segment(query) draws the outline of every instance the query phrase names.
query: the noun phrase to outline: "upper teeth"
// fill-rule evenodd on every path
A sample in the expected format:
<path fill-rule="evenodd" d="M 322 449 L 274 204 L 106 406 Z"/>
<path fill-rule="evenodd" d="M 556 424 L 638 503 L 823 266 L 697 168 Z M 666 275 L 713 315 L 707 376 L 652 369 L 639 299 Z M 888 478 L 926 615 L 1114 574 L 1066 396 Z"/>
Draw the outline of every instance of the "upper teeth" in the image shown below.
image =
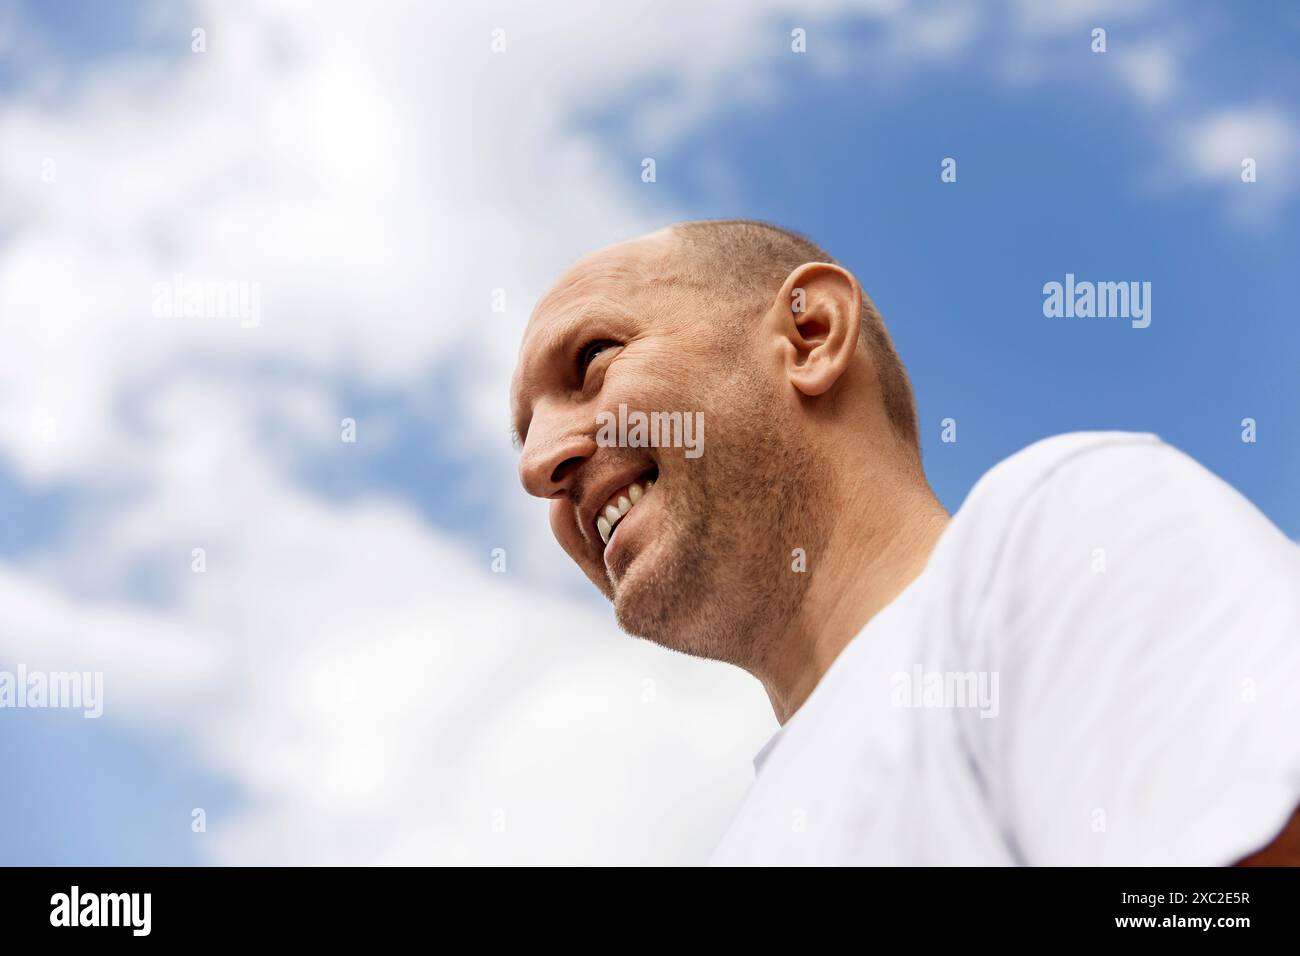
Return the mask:
<path fill-rule="evenodd" d="M 597 529 L 604 543 L 608 543 L 614 528 L 619 522 L 641 499 L 653 486 L 653 481 L 647 481 L 643 484 L 633 483 L 615 494 L 596 520 Z"/>

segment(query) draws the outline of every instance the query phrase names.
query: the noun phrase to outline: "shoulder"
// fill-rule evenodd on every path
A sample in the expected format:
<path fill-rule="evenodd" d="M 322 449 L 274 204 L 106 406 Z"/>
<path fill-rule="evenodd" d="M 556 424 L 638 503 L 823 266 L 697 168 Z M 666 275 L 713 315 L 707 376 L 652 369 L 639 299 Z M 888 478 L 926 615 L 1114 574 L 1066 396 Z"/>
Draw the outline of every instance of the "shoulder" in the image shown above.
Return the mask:
<path fill-rule="evenodd" d="M 1013 506 L 1053 480 L 1082 471 L 1101 472 L 1121 457 L 1148 460 L 1174 450 L 1153 433 L 1112 431 L 1067 433 L 1039 440 L 1003 460 L 988 471 L 973 487 L 966 504 L 986 503 L 990 499 L 1002 500 Z"/>
<path fill-rule="evenodd" d="M 1300 621 L 1300 549 L 1235 489 L 1184 453 L 1147 433 L 1085 433 L 1060 436 L 1036 443 L 998 465 L 978 483 L 963 508 L 966 532 L 953 542 L 964 621 L 972 626 L 966 641 L 1004 660 L 1019 653 L 1050 664 L 1058 651 L 1145 656 L 1159 647 L 1187 649 L 1199 642 L 1244 641 L 1243 633 L 1253 630 L 1252 643 L 1285 642 Z"/>
<path fill-rule="evenodd" d="M 1135 455 L 1149 459 L 1167 447 L 1155 434 L 1122 432 L 1079 432 L 1054 436 L 1037 441 L 996 464 L 977 481 L 954 516 L 954 537 L 978 540 L 982 548 L 1002 539 L 1026 507 L 1047 488 L 1061 485 L 1064 480 L 1091 473 L 1095 481 L 1103 473 L 1118 474 L 1118 458 Z"/>
<path fill-rule="evenodd" d="M 978 481 L 958 515 L 968 511 L 971 522 L 1013 537 L 1028 533 L 1037 538 L 1052 534 L 1091 536 L 1110 528 L 1127 538 L 1143 528 L 1151 532 L 1151 543 L 1195 536 L 1226 541 L 1248 536 L 1256 545 L 1294 558 L 1296 547 L 1244 496 L 1188 455 L 1150 433 L 1114 432 L 1081 432 L 1056 436 L 1036 442 L 998 464 Z"/>

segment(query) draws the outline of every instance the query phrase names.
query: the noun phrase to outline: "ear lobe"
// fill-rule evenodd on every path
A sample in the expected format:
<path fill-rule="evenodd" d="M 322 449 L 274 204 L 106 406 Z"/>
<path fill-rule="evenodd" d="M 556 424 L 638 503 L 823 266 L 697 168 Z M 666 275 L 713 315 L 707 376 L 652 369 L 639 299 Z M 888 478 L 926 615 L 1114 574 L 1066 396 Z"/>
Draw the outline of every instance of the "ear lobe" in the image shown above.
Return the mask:
<path fill-rule="evenodd" d="M 858 342 L 861 318 L 861 287 L 851 273 L 839 266 L 826 263 L 807 263 L 794 270 L 783 285 L 770 313 L 782 349 L 784 370 L 791 383 L 802 393 L 811 397 L 823 394 L 837 382 L 849 366 Z"/>

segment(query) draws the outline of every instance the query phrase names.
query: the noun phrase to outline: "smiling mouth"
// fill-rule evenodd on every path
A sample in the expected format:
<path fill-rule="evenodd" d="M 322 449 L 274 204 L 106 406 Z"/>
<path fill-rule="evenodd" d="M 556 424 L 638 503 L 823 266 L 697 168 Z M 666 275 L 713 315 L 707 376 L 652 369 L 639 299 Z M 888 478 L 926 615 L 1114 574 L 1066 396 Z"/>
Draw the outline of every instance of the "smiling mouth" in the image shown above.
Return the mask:
<path fill-rule="evenodd" d="M 652 468 L 636 481 L 617 491 L 611 497 L 596 519 L 596 529 L 603 543 L 608 543 L 618 525 L 637 505 L 652 488 L 658 476 L 658 468 Z"/>

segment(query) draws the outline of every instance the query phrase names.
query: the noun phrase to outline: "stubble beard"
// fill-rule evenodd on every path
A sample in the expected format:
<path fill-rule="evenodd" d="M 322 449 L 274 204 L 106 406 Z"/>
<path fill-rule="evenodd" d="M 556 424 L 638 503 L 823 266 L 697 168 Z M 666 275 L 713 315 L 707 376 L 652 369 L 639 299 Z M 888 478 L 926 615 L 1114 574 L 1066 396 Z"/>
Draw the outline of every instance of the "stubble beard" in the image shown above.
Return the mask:
<path fill-rule="evenodd" d="M 636 568 L 622 581 L 615 598 L 616 619 L 625 632 L 691 655 L 734 664 L 752 671 L 768 659 L 798 613 L 812 574 L 802 571 L 794 549 L 802 549 L 805 559 L 821 552 L 832 518 L 815 507 L 824 501 L 819 463 L 780 403 L 770 398 L 754 403 L 713 428 L 706 453 L 676 469 L 676 481 L 656 483 L 656 491 L 662 493 L 660 526 L 655 533 L 653 565 Z"/>

